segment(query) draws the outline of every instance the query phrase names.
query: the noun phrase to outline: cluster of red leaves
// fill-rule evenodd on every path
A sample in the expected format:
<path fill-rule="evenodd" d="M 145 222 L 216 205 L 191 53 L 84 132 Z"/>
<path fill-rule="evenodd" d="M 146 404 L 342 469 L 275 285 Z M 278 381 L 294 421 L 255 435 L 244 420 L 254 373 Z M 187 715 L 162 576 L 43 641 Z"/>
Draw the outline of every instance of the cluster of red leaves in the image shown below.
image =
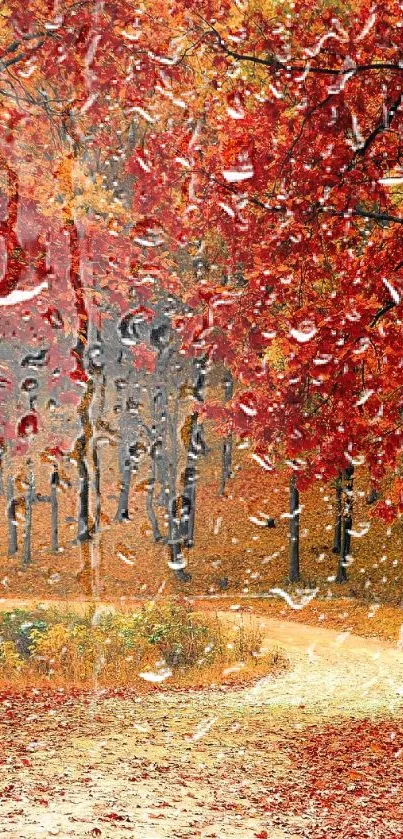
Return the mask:
<path fill-rule="evenodd" d="M 333 835 L 349 839 L 396 839 L 403 836 L 403 802 L 401 793 L 403 782 L 403 725 L 401 719 L 384 721 L 365 720 L 355 721 L 348 720 L 335 725 L 324 727 L 315 726 L 304 731 L 303 741 L 283 743 L 295 770 L 295 784 L 289 789 L 291 810 L 297 813 L 309 812 L 316 824 L 310 831 L 310 839 L 323 839 L 334 831 Z"/>

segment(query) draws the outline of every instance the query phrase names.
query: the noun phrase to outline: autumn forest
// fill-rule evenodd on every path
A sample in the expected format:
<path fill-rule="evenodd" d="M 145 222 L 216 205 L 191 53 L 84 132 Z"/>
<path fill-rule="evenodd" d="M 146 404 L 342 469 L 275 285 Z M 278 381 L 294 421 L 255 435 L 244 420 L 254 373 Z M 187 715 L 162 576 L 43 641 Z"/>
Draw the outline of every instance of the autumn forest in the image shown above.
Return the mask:
<path fill-rule="evenodd" d="M 158 839 L 221 836 L 230 839 L 340 836 L 397 839 L 401 834 L 403 582 L 403 369 L 402 336 L 403 255 L 403 7 L 397 0 L 294 0 L 32 0 L 0 3 L 0 706 L 7 784 L 0 792 L 0 816 L 7 836 L 125 836 Z M 62 752 L 72 775 L 65 781 L 57 751 Z M 264 771 L 263 748 L 275 754 L 270 770 Z M 247 768 L 244 788 L 241 752 Z"/>

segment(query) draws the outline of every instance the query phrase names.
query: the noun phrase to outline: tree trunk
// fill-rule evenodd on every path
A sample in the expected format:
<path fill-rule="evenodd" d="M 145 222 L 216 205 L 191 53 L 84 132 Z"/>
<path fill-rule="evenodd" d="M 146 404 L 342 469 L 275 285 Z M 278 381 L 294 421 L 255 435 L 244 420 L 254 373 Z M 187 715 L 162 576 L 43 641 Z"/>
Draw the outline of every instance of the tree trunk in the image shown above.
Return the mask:
<path fill-rule="evenodd" d="M 23 566 L 28 566 L 32 561 L 31 539 L 32 535 L 32 508 L 35 497 L 34 477 L 31 471 L 28 477 L 28 486 L 25 499 L 25 517 L 24 540 L 22 562 Z"/>
<path fill-rule="evenodd" d="M 232 477 L 232 434 L 230 433 L 224 439 L 222 447 L 222 471 L 221 482 L 219 490 L 220 497 L 224 494 L 227 481 Z M 233 380 L 232 375 L 228 372 L 225 377 L 224 382 L 224 401 L 227 402 L 232 399 L 233 393 Z"/>
<path fill-rule="evenodd" d="M 194 536 L 196 504 L 196 492 L 198 445 L 198 414 L 194 412 L 191 418 L 189 445 L 188 443 L 187 463 L 185 468 L 180 527 L 181 533 L 183 537 L 185 547 L 189 548 L 194 545 Z"/>
<path fill-rule="evenodd" d="M 154 457 L 152 455 L 151 472 L 149 480 L 146 501 L 146 508 L 152 531 L 154 542 L 160 542 L 163 538 L 160 531 L 156 514 L 154 508 L 154 494 L 156 474 L 156 466 Z"/>
<path fill-rule="evenodd" d="M 353 485 L 354 467 L 351 466 L 344 470 L 344 482 L 342 511 L 341 534 L 341 539 L 338 568 L 336 580 L 339 584 L 348 581 L 347 568 L 347 562 L 351 547 L 351 532 L 353 520 Z"/>
<path fill-rule="evenodd" d="M 89 479 L 88 456 L 90 441 L 94 435 L 90 415 L 90 408 L 94 392 L 94 385 L 93 378 L 86 372 L 86 353 L 88 346 L 88 314 L 86 305 L 85 292 L 81 277 L 80 246 L 77 227 L 72 217 L 66 226 L 70 240 L 70 264 L 69 277 L 74 296 L 74 304 L 77 320 L 77 332 L 76 343 L 71 353 L 76 362 L 78 379 L 86 383 L 85 392 L 77 409 L 81 430 L 76 440 L 75 449 L 80 486 L 79 493 L 78 527 L 77 538 L 79 542 L 87 541 L 91 538 L 89 522 Z M 72 198 L 75 193 L 72 186 Z"/>
<path fill-rule="evenodd" d="M 77 463 L 80 483 L 79 492 L 78 527 L 77 538 L 79 542 L 89 541 L 90 537 L 89 516 L 89 474 L 86 457 L 87 442 L 83 433 L 76 441 L 77 456 L 78 454 Z"/>
<path fill-rule="evenodd" d="M 173 410 L 169 407 L 170 367 L 174 350 L 172 336 L 165 334 L 164 341 L 158 343 L 158 356 L 156 371 L 155 393 L 152 406 L 153 426 L 153 435 L 152 454 L 155 464 L 155 477 L 159 480 L 161 487 L 161 500 L 166 512 L 167 531 L 166 540 L 169 547 L 170 557 L 169 564 L 180 581 L 185 582 L 191 579 L 191 575 L 185 571 L 186 562 L 182 552 L 182 539 L 178 514 L 178 503 L 181 499 L 177 497 L 177 481 L 179 454 L 178 449 L 179 393 L 177 375 L 173 376 L 174 391 L 173 402 Z M 152 505 L 154 490 L 153 486 L 147 503 Z"/>
<path fill-rule="evenodd" d="M 119 522 L 129 520 L 129 499 L 132 468 L 130 459 L 128 456 L 125 460 L 122 475 L 120 492 L 117 511 L 115 519 Z"/>
<path fill-rule="evenodd" d="M 94 532 L 98 534 L 101 524 L 101 454 L 97 444 L 97 440 L 94 438 L 92 446 L 92 454 L 94 469 L 94 485 L 95 499 L 94 522 Z"/>
<path fill-rule="evenodd" d="M 337 555 L 340 555 L 341 546 L 342 524 L 342 491 L 343 493 L 342 476 L 340 472 L 336 484 L 336 512 L 334 532 L 334 539 L 332 551 Z"/>
<path fill-rule="evenodd" d="M 179 409 L 179 400 L 175 393 L 174 402 L 174 409 L 171 416 L 168 416 L 168 406 L 166 401 L 166 415 L 168 422 L 170 441 L 170 450 L 168 460 L 169 467 L 168 480 L 168 506 L 167 510 L 168 518 L 168 543 L 170 547 L 171 558 L 170 564 L 176 575 L 181 582 L 187 582 L 191 579 L 191 575 L 185 570 L 186 566 L 186 562 L 182 550 L 182 539 L 180 521 L 178 514 L 178 500 L 176 496 L 178 461 L 178 431 Z"/>
<path fill-rule="evenodd" d="M 160 497 L 157 503 L 161 506 L 165 507 L 169 516 L 169 482 L 168 478 L 169 470 L 169 464 L 167 440 L 168 409 L 166 388 L 160 385 L 156 391 L 153 402 L 154 411 L 155 439 L 154 451 L 155 455 L 156 471 L 156 479 L 158 479 L 160 486 Z"/>
<path fill-rule="evenodd" d="M 290 582 L 298 582 L 300 578 L 299 543 L 299 493 L 294 474 L 290 480 L 290 537 L 289 560 L 289 572 Z"/>
<path fill-rule="evenodd" d="M 17 525 L 16 518 L 16 505 L 14 493 L 14 483 L 12 477 L 9 475 L 7 485 L 7 508 L 8 530 L 8 555 L 11 556 L 16 554 L 18 550 Z"/>
<path fill-rule="evenodd" d="M 168 519 L 168 542 L 170 549 L 170 565 L 181 582 L 187 582 L 191 580 L 191 574 L 185 570 L 186 566 L 186 561 L 182 551 L 182 540 L 177 507 L 177 499 L 172 499 L 170 506 L 170 513 Z"/>
<path fill-rule="evenodd" d="M 76 454 L 80 485 L 79 492 L 78 526 L 77 539 L 80 543 L 91 539 L 91 532 L 89 516 L 89 505 L 90 483 L 88 463 L 87 459 L 90 442 L 93 438 L 93 428 L 90 416 L 90 407 L 94 392 L 94 384 L 93 379 L 88 379 L 87 384 L 86 391 L 77 410 L 78 411 L 82 432 L 76 440 L 75 450 Z"/>
<path fill-rule="evenodd" d="M 153 537 L 156 543 L 162 541 L 163 538 L 159 528 L 158 520 L 154 508 L 154 495 L 157 476 L 158 444 L 156 439 L 155 416 L 155 401 L 153 398 L 152 411 L 152 441 L 150 449 L 151 467 L 146 499 L 146 510 L 151 525 Z"/>
<path fill-rule="evenodd" d="M 199 420 L 197 410 L 190 416 L 190 426 L 187 450 L 187 460 L 184 475 L 180 529 L 184 540 L 184 546 L 190 549 L 194 544 L 194 537 L 196 509 L 197 460 L 200 453 L 206 454 L 206 449 L 203 432 L 203 427 Z M 206 358 L 199 358 L 194 363 L 193 395 L 200 402 L 204 402 L 204 390 L 206 374 Z"/>
<path fill-rule="evenodd" d="M 95 341 L 91 348 L 91 356 L 90 371 L 93 376 L 94 386 L 94 403 L 96 400 L 96 390 L 99 390 L 99 398 L 97 406 L 97 415 L 95 426 L 97 434 L 102 429 L 102 422 L 105 410 L 106 400 L 106 385 L 104 347 L 101 328 L 101 320 L 100 321 L 96 330 Z M 102 502 L 101 491 L 101 449 L 98 443 L 98 437 L 96 435 L 92 437 L 92 459 L 94 478 L 95 507 L 94 512 L 94 533 L 98 533 L 101 528 L 101 506 Z M 101 318 L 101 312 L 98 317 Z"/>
<path fill-rule="evenodd" d="M 58 535 L 58 499 L 57 490 L 59 483 L 59 476 L 57 467 L 55 467 L 51 477 L 50 497 L 51 509 L 51 548 L 53 553 L 58 553 L 59 548 Z"/>

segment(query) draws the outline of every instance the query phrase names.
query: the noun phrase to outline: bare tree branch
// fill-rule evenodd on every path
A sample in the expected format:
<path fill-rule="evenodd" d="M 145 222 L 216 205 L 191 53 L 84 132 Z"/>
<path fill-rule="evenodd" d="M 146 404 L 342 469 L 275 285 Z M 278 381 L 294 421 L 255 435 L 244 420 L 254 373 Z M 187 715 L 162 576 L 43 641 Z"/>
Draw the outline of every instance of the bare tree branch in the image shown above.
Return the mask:
<path fill-rule="evenodd" d="M 394 72 L 403 73 L 403 65 L 398 62 L 371 62 L 364 64 L 360 64 L 350 67 L 326 67 L 310 66 L 308 62 L 305 64 L 295 64 L 291 61 L 284 62 L 273 55 L 269 55 L 264 58 L 260 56 L 240 53 L 228 47 L 217 29 L 210 23 L 204 21 L 209 26 L 210 34 L 214 34 L 219 46 L 225 54 L 237 60 L 268 67 L 276 71 L 280 71 L 288 73 L 304 73 L 326 75 L 337 77 L 351 76 L 366 72 L 386 70 Z"/>

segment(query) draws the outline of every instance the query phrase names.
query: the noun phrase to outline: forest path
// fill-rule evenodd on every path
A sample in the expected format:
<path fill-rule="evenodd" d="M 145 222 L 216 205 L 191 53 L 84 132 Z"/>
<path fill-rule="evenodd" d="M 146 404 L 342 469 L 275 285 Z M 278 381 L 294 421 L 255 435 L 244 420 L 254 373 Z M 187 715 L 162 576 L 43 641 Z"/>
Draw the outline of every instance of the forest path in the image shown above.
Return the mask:
<path fill-rule="evenodd" d="M 344 725 L 350 719 L 397 715 L 403 701 L 403 653 L 395 645 L 318 628 L 236 612 L 222 612 L 222 620 L 263 631 L 263 647 L 283 649 L 290 661 L 290 669 L 276 677 L 269 676 L 246 688 L 160 693 L 132 698 L 109 698 L 97 693 L 84 703 L 77 700 L 40 712 L 28 706 L 16 723 L 7 751 L 6 792 L 0 799 L 0 823 L 6 839 L 35 839 L 49 836 L 148 839 L 254 839 L 291 839 L 312 835 L 318 821 L 309 806 L 297 814 L 291 804 L 294 790 L 305 787 L 305 775 L 292 756 L 318 724 Z"/>
<path fill-rule="evenodd" d="M 293 622 L 283 621 L 250 615 L 232 615 L 228 618 L 228 613 L 219 613 L 222 620 L 259 628 L 263 635 L 262 650 L 279 649 L 289 658 L 292 667 L 278 679 L 269 677 L 242 691 L 242 703 L 247 704 L 271 707 L 275 713 L 283 714 L 294 709 L 303 710 L 305 719 L 337 716 L 362 717 L 375 713 L 393 714 L 403 706 L 403 646 L 400 641 L 394 644 L 379 640 Z"/>
<path fill-rule="evenodd" d="M 243 690 L 227 691 L 225 701 L 241 701 L 246 705 L 268 705 L 279 714 L 303 706 L 304 716 L 365 716 L 372 713 L 394 713 L 403 704 L 403 613 L 400 639 L 393 643 L 382 640 L 295 622 L 273 619 L 240 610 L 219 610 L 215 613 L 223 623 L 253 631 L 258 629 L 262 637 L 262 652 L 278 648 L 291 662 L 288 672 L 279 676 L 263 678 L 251 687 Z M 74 600 L 67 601 L 49 600 L 42 603 L 45 607 L 56 606 L 67 611 L 85 612 L 93 603 Z M 0 612 L 12 608 L 35 608 L 38 600 L 0 599 Z M 145 605 L 141 599 L 126 604 L 126 608 L 135 609 Z M 100 602 L 97 607 L 101 610 L 115 608 L 114 603 Z M 203 695 L 203 702 L 215 693 L 207 691 Z M 196 600 L 194 609 L 199 610 Z"/>

